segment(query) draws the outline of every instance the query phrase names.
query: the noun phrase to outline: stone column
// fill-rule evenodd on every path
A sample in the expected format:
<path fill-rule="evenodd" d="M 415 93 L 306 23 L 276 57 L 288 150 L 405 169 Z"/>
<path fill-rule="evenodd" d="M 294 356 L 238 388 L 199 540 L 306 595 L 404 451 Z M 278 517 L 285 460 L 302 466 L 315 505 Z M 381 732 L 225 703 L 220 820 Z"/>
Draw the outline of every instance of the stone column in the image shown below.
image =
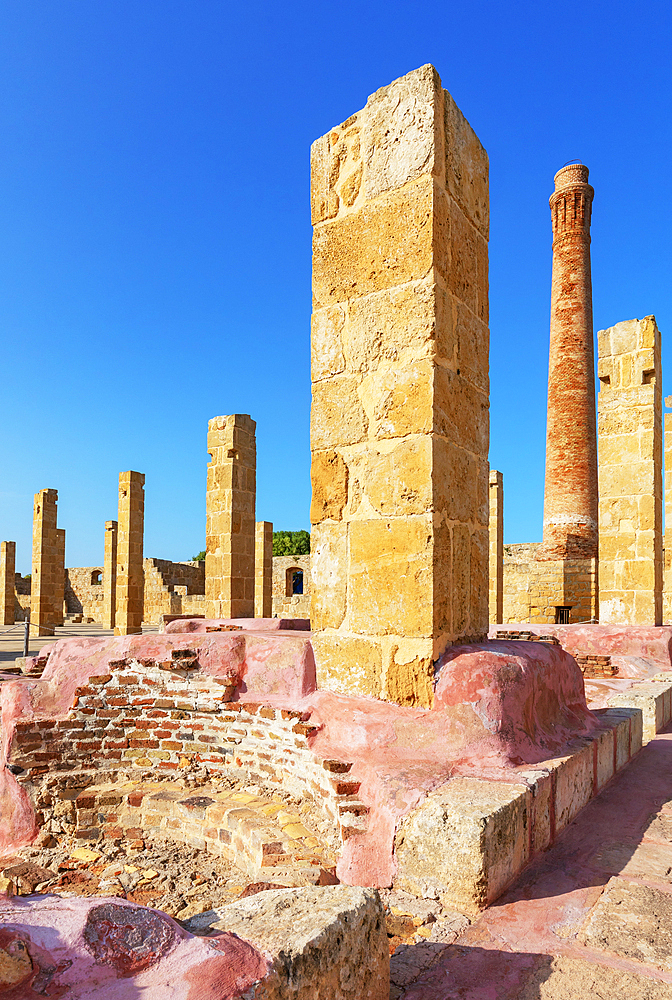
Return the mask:
<path fill-rule="evenodd" d="M 489 622 L 495 624 L 502 623 L 503 619 L 503 476 L 501 472 L 494 470 L 490 470 L 489 477 L 489 580 L 490 584 L 489 595 Z"/>
<path fill-rule="evenodd" d="M 6 625 L 14 625 L 15 619 L 15 541 L 1 541 L 0 546 L 0 600 L 3 604 L 0 608 L 0 623 Z"/>
<path fill-rule="evenodd" d="M 52 621 L 58 626 L 62 626 L 64 622 L 65 578 L 65 550 L 66 534 L 65 529 L 56 528 L 56 559 L 54 581 L 54 600 Z"/>
<path fill-rule="evenodd" d="M 483 637 L 488 622 L 488 159 L 482 145 L 429 64 L 377 91 L 360 111 L 316 141 L 312 148 L 313 291 L 311 448 L 312 452 L 311 621 L 320 686 L 409 704 L 430 705 L 433 698 L 433 664 L 449 644 Z"/>
<path fill-rule="evenodd" d="M 103 627 L 112 630 L 115 626 L 116 591 L 117 555 L 118 533 L 118 522 L 114 520 L 105 521 L 104 565 L 103 574 Z"/>
<path fill-rule="evenodd" d="M 601 382 L 598 403 L 599 462 L 599 492 L 600 623 L 605 624 L 658 625 L 662 623 L 663 562 L 662 417 L 662 381 L 660 335 L 653 315 L 640 320 L 625 321 L 598 333 L 598 376 Z"/>
<path fill-rule="evenodd" d="M 273 563 L 273 522 L 256 522 L 255 545 L 255 618 L 272 618 Z"/>
<path fill-rule="evenodd" d="M 664 509 L 665 515 L 664 554 L 663 623 L 667 624 L 672 623 L 672 413 L 665 413 L 664 418 Z M 667 396 L 664 403 L 667 408 L 672 408 L 672 396 Z"/>
<path fill-rule="evenodd" d="M 30 635 L 53 635 L 54 612 L 57 588 L 58 545 L 57 530 L 57 509 L 58 491 L 53 489 L 43 489 L 34 495 L 33 539 L 30 618 L 32 627 Z"/>
<path fill-rule="evenodd" d="M 255 615 L 255 516 L 256 494 L 256 424 L 249 415 L 236 414 L 216 417 L 208 422 L 208 451 L 211 460 L 208 466 L 206 504 L 206 549 L 205 572 L 206 618 L 247 618 Z"/>
<path fill-rule="evenodd" d="M 144 474 L 132 471 L 120 473 L 119 482 L 118 529 L 117 552 L 115 618 L 115 635 L 141 634 L 144 614 L 144 580 L 143 557 L 144 509 Z"/>
<path fill-rule="evenodd" d="M 537 553 L 537 559 L 594 558 L 597 554 L 597 465 L 590 239 L 591 209 L 594 191 L 588 183 L 588 168 L 580 163 L 562 168 L 555 176 L 555 191 L 550 200 L 553 236 L 553 258 L 552 279 L 543 542 Z"/>

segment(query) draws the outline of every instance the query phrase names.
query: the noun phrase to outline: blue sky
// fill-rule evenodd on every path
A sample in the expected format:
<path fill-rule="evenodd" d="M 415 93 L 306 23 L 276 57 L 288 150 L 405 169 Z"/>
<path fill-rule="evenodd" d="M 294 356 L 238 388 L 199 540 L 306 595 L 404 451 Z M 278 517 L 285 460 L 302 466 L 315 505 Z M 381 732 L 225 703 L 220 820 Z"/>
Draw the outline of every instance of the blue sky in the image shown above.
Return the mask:
<path fill-rule="evenodd" d="M 146 473 L 146 555 L 186 560 L 203 547 L 207 419 L 220 413 L 249 412 L 257 421 L 258 464 L 257 516 L 282 529 L 309 528 L 309 336 L 310 294 L 309 147 L 313 140 L 363 106 L 369 93 L 418 66 L 431 61 L 489 152 L 491 189 L 491 464 L 504 472 L 507 542 L 541 538 L 551 251 L 549 200 L 555 171 L 576 156 L 589 166 L 595 193 L 592 234 L 595 329 L 655 312 L 664 337 L 672 334 L 670 290 L 671 16 L 668 2 L 471 2 L 225 3 L 203 0 L 4 0 L 0 8 L 0 321 L 2 332 L 0 537 L 17 541 L 17 568 L 29 573 L 32 494 L 44 486 L 59 489 L 59 524 L 67 530 L 67 565 L 91 565 L 102 561 L 104 520 L 116 517 L 118 472 L 131 468 Z M 672 392 L 672 367 L 663 389 Z"/>

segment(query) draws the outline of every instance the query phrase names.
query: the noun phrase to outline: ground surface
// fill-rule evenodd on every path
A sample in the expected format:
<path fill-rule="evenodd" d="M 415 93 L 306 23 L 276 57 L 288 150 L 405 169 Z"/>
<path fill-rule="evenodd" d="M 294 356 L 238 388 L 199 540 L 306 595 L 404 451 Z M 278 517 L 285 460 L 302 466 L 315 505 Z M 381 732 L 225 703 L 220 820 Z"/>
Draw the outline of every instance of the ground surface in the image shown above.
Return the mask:
<path fill-rule="evenodd" d="M 98 623 L 84 624 L 75 624 L 67 623 L 62 627 L 56 627 L 54 636 L 37 636 L 34 629 L 31 629 L 29 644 L 29 656 L 35 656 L 42 647 L 58 639 L 77 637 L 88 637 L 113 636 L 113 630 L 105 629 Z M 12 664 L 16 657 L 23 657 L 25 626 L 22 621 L 13 626 L 9 625 L 0 626 L 0 667 L 3 663 Z M 158 625 L 144 624 L 142 633 L 158 632 Z"/>

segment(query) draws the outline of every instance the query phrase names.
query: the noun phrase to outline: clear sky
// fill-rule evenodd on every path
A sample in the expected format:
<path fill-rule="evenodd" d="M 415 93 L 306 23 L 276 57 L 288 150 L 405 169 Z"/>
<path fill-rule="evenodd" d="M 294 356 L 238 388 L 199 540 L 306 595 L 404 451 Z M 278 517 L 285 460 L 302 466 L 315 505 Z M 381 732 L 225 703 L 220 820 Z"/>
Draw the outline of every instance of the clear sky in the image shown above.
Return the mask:
<path fill-rule="evenodd" d="M 207 420 L 214 415 L 247 411 L 257 420 L 258 466 L 257 516 L 282 529 L 309 528 L 309 350 L 310 276 L 309 151 L 310 142 L 363 106 L 369 94 L 412 69 L 431 61 L 489 152 L 491 193 L 491 465 L 504 472 L 506 541 L 533 541 L 541 537 L 551 251 L 549 200 L 555 172 L 572 157 L 586 162 L 595 191 L 592 234 L 595 329 L 655 312 L 663 334 L 667 392 L 672 391 L 672 307 L 670 289 L 672 85 L 670 81 L 671 4 L 667 2 L 459 2 L 224 2 L 209 0 L 4 0 L 0 6 L 0 321 L 2 332 L 0 538 L 17 541 L 17 569 L 29 573 L 33 493 L 48 486 L 59 490 L 59 524 L 66 529 L 68 566 L 102 563 L 104 520 L 116 517 L 118 472 L 132 468 L 146 474 L 146 555 L 181 560 L 203 549 Z"/>

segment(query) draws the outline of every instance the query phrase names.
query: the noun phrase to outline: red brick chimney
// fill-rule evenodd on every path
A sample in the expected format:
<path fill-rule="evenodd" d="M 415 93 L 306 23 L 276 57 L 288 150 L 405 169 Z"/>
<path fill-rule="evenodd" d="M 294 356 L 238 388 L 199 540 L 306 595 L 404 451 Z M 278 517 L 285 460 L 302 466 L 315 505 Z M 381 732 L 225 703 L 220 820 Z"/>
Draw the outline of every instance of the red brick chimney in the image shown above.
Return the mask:
<path fill-rule="evenodd" d="M 588 168 L 580 163 L 563 167 L 555 176 L 555 190 L 550 199 L 553 235 L 553 251 L 545 488 L 543 541 L 535 556 L 538 560 L 597 557 L 598 489 L 590 241 L 591 208 L 594 191 L 588 182 Z"/>

